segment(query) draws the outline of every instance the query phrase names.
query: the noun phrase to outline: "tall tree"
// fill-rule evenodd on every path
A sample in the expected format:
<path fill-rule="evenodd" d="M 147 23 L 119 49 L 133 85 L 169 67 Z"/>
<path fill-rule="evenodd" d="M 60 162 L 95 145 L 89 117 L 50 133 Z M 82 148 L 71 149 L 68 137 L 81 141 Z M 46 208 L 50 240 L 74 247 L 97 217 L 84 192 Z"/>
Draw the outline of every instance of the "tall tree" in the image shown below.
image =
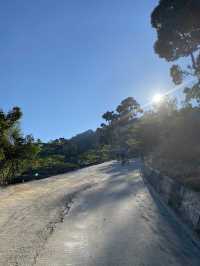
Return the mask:
<path fill-rule="evenodd" d="M 126 124 L 131 120 L 135 118 L 136 118 L 139 113 L 142 113 L 142 110 L 138 102 L 132 97 L 127 97 L 129 98 L 124 99 L 117 108 L 116 110 L 118 114 L 118 119 L 122 124 Z"/>
<path fill-rule="evenodd" d="M 200 10 L 200 0 L 160 0 L 158 5 L 152 13 L 151 18 L 152 26 L 157 30 L 157 40 L 155 43 L 155 51 L 160 57 L 165 59 L 170 62 L 173 62 L 183 57 L 189 59 L 189 63 L 186 68 L 182 68 L 180 65 L 176 64 L 171 67 L 170 73 L 175 84 L 177 85 L 181 84 L 186 77 L 190 76 L 193 80 L 193 85 L 185 88 L 186 100 L 190 101 L 191 99 L 195 99 L 200 104 L 200 16 L 199 18 Z"/>

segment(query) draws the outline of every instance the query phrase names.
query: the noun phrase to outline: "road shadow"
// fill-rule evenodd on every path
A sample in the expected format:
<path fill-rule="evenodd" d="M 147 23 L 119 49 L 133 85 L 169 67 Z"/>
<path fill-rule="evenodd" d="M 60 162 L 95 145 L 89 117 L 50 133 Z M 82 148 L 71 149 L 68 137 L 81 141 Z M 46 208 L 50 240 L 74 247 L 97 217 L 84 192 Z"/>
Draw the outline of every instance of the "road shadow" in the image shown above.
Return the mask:
<path fill-rule="evenodd" d="M 141 169 L 142 165 L 141 161 L 138 159 L 134 159 L 136 160 L 131 160 L 125 165 L 123 167 L 119 161 L 113 161 L 112 164 L 107 165 L 103 165 L 103 166 L 99 168 L 101 172 L 102 173 L 109 174 L 107 175 L 112 175 L 112 177 L 123 176 L 128 173 L 135 170 Z"/>
<path fill-rule="evenodd" d="M 89 213 L 93 210 L 104 207 L 109 204 L 113 204 L 117 207 L 118 202 L 122 202 L 122 201 L 135 196 L 144 188 L 144 184 L 141 176 L 138 175 L 134 176 L 136 170 L 138 174 L 138 168 L 140 164 L 131 164 L 122 168 L 119 162 L 114 162 L 110 165 L 101 167 L 100 170 L 101 173 L 107 174 L 110 176 L 106 180 L 95 185 L 90 189 L 86 190 L 83 194 L 79 195 L 79 198 L 81 198 L 81 202 L 73 211 L 73 215 L 79 215 L 87 206 L 87 212 Z"/>
<path fill-rule="evenodd" d="M 187 255 L 188 257 L 191 252 L 195 256 L 199 255 L 199 263 L 200 261 L 200 241 L 196 240 L 194 241 L 192 237 L 192 233 L 188 230 L 186 229 L 187 225 L 182 224 L 182 223 L 178 218 L 173 210 L 170 210 L 166 205 L 160 198 L 158 194 L 154 190 L 150 184 L 145 180 L 144 181 L 144 182 L 148 190 L 148 191 L 152 198 L 158 212 L 161 218 L 166 221 L 170 227 L 172 234 L 177 236 L 179 244 L 183 254 Z M 156 230 L 154 229 L 155 233 L 158 234 L 162 234 L 167 240 L 173 244 L 173 242 L 168 233 L 165 227 L 162 226 L 162 223 L 158 222 L 157 222 L 156 226 Z"/>
<path fill-rule="evenodd" d="M 75 207 L 72 214 L 74 219 L 79 219 L 79 214 L 86 213 L 86 217 L 94 213 L 99 209 L 106 217 L 115 217 L 119 207 L 128 202 L 133 206 L 129 209 L 129 213 L 126 212 L 121 215 L 128 215 L 128 217 L 123 217 L 119 215 L 117 219 L 113 221 L 113 225 L 108 234 L 103 236 L 105 239 L 104 243 L 95 255 L 91 263 L 86 266 L 109 265 L 118 266 L 131 266 L 133 261 L 135 266 L 161 266 L 175 265 L 180 266 L 184 265 L 199 266 L 200 258 L 199 251 L 193 242 L 187 235 L 184 230 L 170 214 L 160 201 L 155 196 L 144 183 L 143 179 L 139 176 L 133 179 L 125 180 L 126 176 L 134 173 L 134 171 L 140 171 L 142 163 L 135 161 L 135 163 L 122 167 L 118 162 L 114 162 L 110 165 L 101 166 L 100 172 L 110 175 L 108 180 L 97 186 L 84 192 L 81 198 L 80 204 Z M 139 203 L 135 205 L 136 200 Z"/>

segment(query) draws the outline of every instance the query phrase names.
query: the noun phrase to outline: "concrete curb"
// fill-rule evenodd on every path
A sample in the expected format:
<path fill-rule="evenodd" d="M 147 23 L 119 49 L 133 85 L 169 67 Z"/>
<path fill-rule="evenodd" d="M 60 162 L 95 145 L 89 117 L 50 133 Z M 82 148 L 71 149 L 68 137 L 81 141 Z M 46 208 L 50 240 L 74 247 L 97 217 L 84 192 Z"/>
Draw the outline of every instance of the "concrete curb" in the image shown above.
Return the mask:
<path fill-rule="evenodd" d="M 159 171 L 152 168 L 146 165 L 143 165 L 141 172 L 143 178 L 148 187 L 153 194 L 161 203 L 165 205 L 168 210 L 184 228 L 184 229 L 190 237 L 192 237 L 193 242 L 200 248 L 200 233 L 199 235 L 200 229 L 200 193 L 191 190 L 185 187 L 181 184 L 167 176 L 162 176 Z"/>

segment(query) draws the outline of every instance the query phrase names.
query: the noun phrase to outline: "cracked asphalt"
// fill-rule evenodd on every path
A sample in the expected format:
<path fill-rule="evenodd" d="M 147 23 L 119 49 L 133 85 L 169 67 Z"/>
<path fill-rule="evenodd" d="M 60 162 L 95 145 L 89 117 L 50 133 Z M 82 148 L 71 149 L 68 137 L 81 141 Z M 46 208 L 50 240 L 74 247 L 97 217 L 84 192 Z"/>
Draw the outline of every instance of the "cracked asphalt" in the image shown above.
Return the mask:
<path fill-rule="evenodd" d="M 134 161 L 124 167 L 116 162 L 110 162 L 51 178 L 11 187 L 0 191 L 0 266 L 12 265 L 63 266 L 94 266 L 98 265 L 107 266 L 166 266 L 171 265 L 200 266 L 200 251 L 182 225 L 148 188 L 141 177 L 139 161 Z"/>

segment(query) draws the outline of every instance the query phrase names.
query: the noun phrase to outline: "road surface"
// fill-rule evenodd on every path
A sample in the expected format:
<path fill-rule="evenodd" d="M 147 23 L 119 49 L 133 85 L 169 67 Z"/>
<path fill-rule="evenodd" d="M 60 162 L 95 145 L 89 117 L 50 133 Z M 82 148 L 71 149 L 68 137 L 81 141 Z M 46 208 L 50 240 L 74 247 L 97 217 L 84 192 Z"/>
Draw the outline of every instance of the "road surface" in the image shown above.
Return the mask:
<path fill-rule="evenodd" d="M 99 265 L 106 266 L 166 266 L 171 265 L 200 266 L 200 253 L 198 248 L 186 232 L 184 228 L 160 201 L 151 194 L 141 178 L 139 162 L 135 161 L 124 167 L 115 162 L 110 162 L 51 178 L 10 187 L 0 191 L 0 265 L 29 266 L 33 265 L 42 266 L 95 266 Z"/>

